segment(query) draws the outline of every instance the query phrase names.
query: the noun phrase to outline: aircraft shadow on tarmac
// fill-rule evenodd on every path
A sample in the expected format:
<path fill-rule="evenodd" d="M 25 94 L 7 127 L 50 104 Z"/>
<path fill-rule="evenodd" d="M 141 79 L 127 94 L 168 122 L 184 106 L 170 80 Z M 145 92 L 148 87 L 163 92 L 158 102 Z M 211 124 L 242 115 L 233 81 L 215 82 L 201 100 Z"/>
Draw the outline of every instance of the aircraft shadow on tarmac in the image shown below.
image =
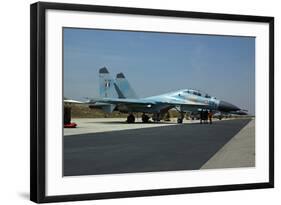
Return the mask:
<path fill-rule="evenodd" d="M 189 122 L 178 123 L 174 121 L 164 121 L 156 122 L 150 121 L 146 123 L 142 122 L 138 122 L 130 123 L 126 122 L 126 120 L 122 121 L 108 121 L 96 122 L 98 121 L 84 122 L 87 124 L 120 124 L 124 125 L 125 124 L 130 125 L 139 124 L 143 124 L 145 125 L 150 124 L 154 125 L 152 124 L 158 125 L 156 124 L 171 125 L 186 125 L 190 126 L 197 125 L 205 125 L 207 124 L 212 125 L 208 123 L 204 124 L 205 123 L 201 124 L 198 120 L 197 122 L 193 121 Z M 221 121 L 213 121 L 212 124 L 216 124 L 220 122 Z"/>
<path fill-rule="evenodd" d="M 166 171 L 191 170 L 195 170 L 199 169 L 218 151 L 244 127 L 250 122 L 250 119 L 237 120 L 217 121 L 212 124 L 182 124 L 178 126 L 164 126 L 149 128 L 127 130 L 98 133 L 94 133 L 66 136 L 64 138 L 63 160 L 64 176 L 92 175 L 101 174 L 109 174 L 132 173 L 143 172 Z"/>
<path fill-rule="evenodd" d="M 161 122 L 151 122 L 153 121 L 145 123 L 141 122 L 128 123 L 125 121 L 105 121 L 103 122 L 88 122 L 86 123 L 97 124 L 129 124 L 127 125 L 132 124 L 176 124 L 176 122 L 171 122 L 167 121 Z"/>

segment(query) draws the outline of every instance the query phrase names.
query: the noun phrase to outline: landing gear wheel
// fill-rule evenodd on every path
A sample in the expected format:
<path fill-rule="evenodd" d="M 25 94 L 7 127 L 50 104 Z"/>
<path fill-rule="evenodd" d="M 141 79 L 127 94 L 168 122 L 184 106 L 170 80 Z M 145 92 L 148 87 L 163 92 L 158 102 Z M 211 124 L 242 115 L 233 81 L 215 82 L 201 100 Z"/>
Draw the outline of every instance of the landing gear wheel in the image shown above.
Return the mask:
<path fill-rule="evenodd" d="M 183 124 L 183 119 L 179 118 L 177 119 L 177 123 L 181 124 L 182 122 Z"/>
<path fill-rule="evenodd" d="M 127 123 L 134 123 L 135 121 L 135 116 L 132 114 L 130 114 L 127 118 Z"/>
<path fill-rule="evenodd" d="M 177 121 L 177 122 L 181 124 L 182 123 L 183 123 L 184 116 L 184 112 L 180 112 L 180 116 Z"/>
<path fill-rule="evenodd" d="M 142 122 L 144 123 L 148 123 L 149 121 L 149 116 L 144 114 L 142 116 Z"/>

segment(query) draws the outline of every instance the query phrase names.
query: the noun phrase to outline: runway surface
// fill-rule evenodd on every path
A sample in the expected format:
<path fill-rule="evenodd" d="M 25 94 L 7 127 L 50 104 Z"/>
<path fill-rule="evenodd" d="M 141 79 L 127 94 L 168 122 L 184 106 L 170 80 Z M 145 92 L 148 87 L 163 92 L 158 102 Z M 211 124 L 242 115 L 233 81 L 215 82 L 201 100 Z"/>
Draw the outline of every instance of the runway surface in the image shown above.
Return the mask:
<path fill-rule="evenodd" d="M 132 173 L 141 172 L 164 171 L 187 170 L 195 170 L 199 169 L 216 153 L 242 129 L 246 125 L 249 123 L 250 119 L 236 119 L 238 120 L 215 121 L 212 125 L 208 124 L 184 124 L 136 129 L 118 131 L 91 133 L 67 136 L 64 136 L 64 176 L 90 175 L 103 174 Z"/>

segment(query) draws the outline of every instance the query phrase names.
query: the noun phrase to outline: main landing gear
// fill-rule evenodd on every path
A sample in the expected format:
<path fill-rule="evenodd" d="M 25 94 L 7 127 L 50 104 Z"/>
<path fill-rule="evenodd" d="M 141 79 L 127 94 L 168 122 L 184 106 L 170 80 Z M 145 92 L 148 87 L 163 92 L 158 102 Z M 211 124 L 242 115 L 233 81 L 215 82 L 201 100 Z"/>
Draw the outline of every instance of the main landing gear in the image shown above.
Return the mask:
<path fill-rule="evenodd" d="M 180 116 L 178 117 L 177 121 L 179 124 L 183 123 L 184 116 L 184 112 L 180 112 Z"/>
<path fill-rule="evenodd" d="M 129 123 L 135 123 L 135 117 L 131 112 L 127 117 L 127 118 L 126 122 Z M 152 120 L 155 122 L 160 122 L 161 118 L 161 117 L 160 113 L 157 113 L 153 115 Z M 149 123 L 149 121 L 150 117 L 144 113 L 143 113 L 141 117 L 143 123 Z"/>
<path fill-rule="evenodd" d="M 131 115 L 128 115 L 127 119 L 127 123 L 134 123 L 135 121 L 135 116 L 133 114 L 129 114 Z"/>
<path fill-rule="evenodd" d="M 129 123 L 135 123 L 135 117 L 132 113 L 128 115 L 127 118 L 126 122 Z M 149 121 L 149 116 L 144 113 L 143 112 L 142 119 L 143 124 L 144 123 L 148 123 Z"/>
<path fill-rule="evenodd" d="M 142 122 L 144 123 L 148 123 L 149 121 L 149 116 L 144 113 L 142 115 Z"/>

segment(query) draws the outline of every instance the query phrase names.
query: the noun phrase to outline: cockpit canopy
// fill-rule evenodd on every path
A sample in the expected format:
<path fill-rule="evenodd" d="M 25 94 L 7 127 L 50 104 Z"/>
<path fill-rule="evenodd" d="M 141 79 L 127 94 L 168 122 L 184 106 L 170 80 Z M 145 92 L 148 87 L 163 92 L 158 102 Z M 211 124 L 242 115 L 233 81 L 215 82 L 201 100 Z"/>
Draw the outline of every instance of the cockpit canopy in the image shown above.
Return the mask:
<path fill-rule="evenodd" d="M 206 93 L 205 93 L 201 91 L 190 89 L 186 89 L 188 90 L 185 90 L 182 92 L 194 95 L 203 97 L 208 98 L 214 98 L 216 97 L 212 97 Z"/>

